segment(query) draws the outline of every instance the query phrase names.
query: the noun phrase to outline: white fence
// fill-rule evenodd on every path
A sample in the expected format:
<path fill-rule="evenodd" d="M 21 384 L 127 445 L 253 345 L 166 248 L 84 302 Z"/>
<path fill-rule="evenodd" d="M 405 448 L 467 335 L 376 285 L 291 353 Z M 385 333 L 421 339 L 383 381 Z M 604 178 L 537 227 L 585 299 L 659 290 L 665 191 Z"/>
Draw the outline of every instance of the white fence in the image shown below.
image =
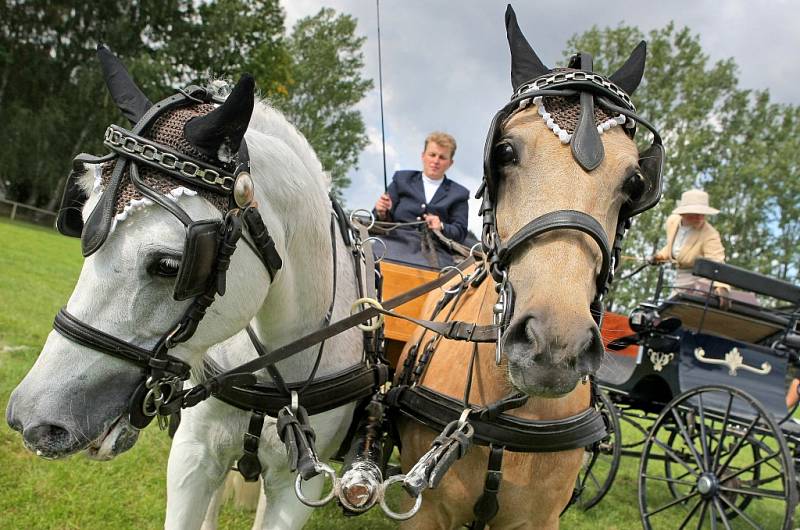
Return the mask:
<path fill-rule="evenodd" d="M 12 220 L 17 220 L 54 228 L 57 216 L 56 212 L 51 211 L 38 208 L 8 200 L 0 199 L 0 216 L 8 217 Z"/>

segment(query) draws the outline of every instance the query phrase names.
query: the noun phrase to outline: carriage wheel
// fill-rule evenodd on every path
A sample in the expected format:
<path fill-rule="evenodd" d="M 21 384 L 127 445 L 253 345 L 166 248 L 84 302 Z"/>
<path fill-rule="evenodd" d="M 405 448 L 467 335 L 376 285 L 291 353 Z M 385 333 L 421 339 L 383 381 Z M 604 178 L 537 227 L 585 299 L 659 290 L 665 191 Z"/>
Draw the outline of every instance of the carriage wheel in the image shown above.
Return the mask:
<path fill-rule="evenodd" d="M 675 464 L 672 459 L 664 459 L 664 471 L 668 480 L 666 484 L 674 500 L 689 493 L 686 485 L 681 484 L 692 474 L 682 466 Z M 741 443 L 741 451 L 750 451 L 748 462 L 760 462 L 762 452 L 769 451 L 769 447 L 762 437 L 751 435 Z M 712 454 L 716 454 L 722 427 L 718 419 L 706 418 L 707 446 Z M 730 435 L 719 450 L 721 459 L 726 458 L 738 443 L 737 432 L 734 428 Z M 744 511 L 752 500 L 753 496 L 734 494 L 726 495 L 738 508 L 738 513 Z M 761 477 L 761 464 L 756 464 L 751 471 L 747 472 L 747 479 L 750 484 L 760 483 Z M 678 438 L 682 436 L 678 427 L 674 426 L 666 444 L 670 447 L 680 446 L 682 442 Z M 723 475 L 723 479 L 736 473 L 740 470 L 735 459 Z M 737 511 L 725 505 L 724 509 L 729 520 L 737 517 Z M 696 422 L 690 427 L 686 425 L 692 436 L 698 436 L 700 431 L 699 426 Z M 731 486 L 740 487 L 745 479 L 740 476 L 736 476 L 731 479 Z M 702 447 L 702 442 L 695 441 L 696 446 Z"/>
<path fill-rule="evenodd" d="M 639 505 L 644 528 L 702 528 L 791 529 L 796 496 L 793 463 L 782 432 L 767 411 L 751 396 L 733 387 L 712 385 L 695 388 L 680 395 L 668 404 L 656 420 L 643 448 L 639 474 Z"/>
<path fill-rule="evenodd" d="M 603 498 L 609 490 L 614 480 L 618 470 L 621 456 L 621 433 L 619 417 L 615 407 L 604 392 L 599 392 L 598 408 L 607 421 L 608 436 L 599 442 L 597 457 L 592 461 L 591 452 L 587 450 L 585 463 L 578 478 L 578 486 L 584 486 L 576 504 L 583 510 L 589 510 Z"/>

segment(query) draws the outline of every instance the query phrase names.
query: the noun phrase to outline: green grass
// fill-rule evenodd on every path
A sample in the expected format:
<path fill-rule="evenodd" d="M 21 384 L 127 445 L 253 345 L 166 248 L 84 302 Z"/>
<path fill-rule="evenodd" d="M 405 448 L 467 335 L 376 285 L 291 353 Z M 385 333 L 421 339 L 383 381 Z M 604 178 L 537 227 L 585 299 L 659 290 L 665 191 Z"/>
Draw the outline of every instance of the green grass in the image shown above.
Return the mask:
<path fill-rule="evenodd" d="M 44 461 L 23 449 L 19 433 L 13 433 L 3 420 L 0 424 L 0 529 L 154 529 L 164 527 L 166 463 L 170 444 L 168 436 L 153 426 L 145 430 L 134 448 L 110 462 L 94 462 L 80 456 L 61 461 Z M 53 231 L 0 219 L 0 368 L 0 408 L 4 411 L 11 391 L 32 365 L 51 328 L 53 316 L 68 299 L 80 270 L 82 260 L 79 241 L 61 236 Z M 610 493 L 597 507 L 586 513 L 572 508 L 562 518 L 562 529 L 627 529 L 640 527 L 636 482 L 638 459 L 623 458 L 621 470 Z M 397 528 L 378 508 L 360 517 L 346 518 L 332 505 L 316 511 L 307 527 L 316 530 L 335 528 L 372 529 Z M 223 507 L 220 529 L 249 529 L 253 514 L 229 506 Z M 676 528 L 680 518 L 676 514 L 675 524 L 667 520 L 665 528 Z M 772 517 L 755 511 L 757 517 Z"/>

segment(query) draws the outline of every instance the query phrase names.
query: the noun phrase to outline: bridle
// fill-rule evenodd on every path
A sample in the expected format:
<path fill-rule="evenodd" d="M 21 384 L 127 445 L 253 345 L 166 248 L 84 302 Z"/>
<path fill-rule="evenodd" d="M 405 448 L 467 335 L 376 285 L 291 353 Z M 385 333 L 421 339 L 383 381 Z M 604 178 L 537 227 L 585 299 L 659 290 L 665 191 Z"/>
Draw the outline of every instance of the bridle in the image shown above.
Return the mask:
<path fill-rule="evenodd" d="M 602 300 L 611 285 L 621 252 L 623 238 L 634 216 L 654 206 L 661 197 L 664 151 L 660 136 L 655 128 L 639 116 L 627 93 L 607 78 L 591 71 L 591 57 L 585 54 L 578 54 L 572 58 L 569 69 L 545 74 L 519 86 L 508 104 L 497 112 L 491 123 L 484 149 L 484 177 L 475 198 L 482 198 L 480 213 L 483 218 L 482 242 L 487 258 L 489 270 L 496 283 L 499 296 L 495 309 L 495 325 L 505 330 L 513 316 L 514 306 L 514 290 L 508 277 L 508 270 L 521 248 L 531 241 L 547 233 L 558 230 L 570 230 L 582 232 L 592 238 L 599 248 L 602 258 L 600 270 L 595 279 L 596 289 L 591 306 L 593 316 L 598 323 L 602 313 Z M 597 167 L 604 156 L 602 143 L 594 123 L 594 104 L 598 105 L 611 112 L 625 116 L 633 125 L 624 129 L 632 139 L 637 123 L 651 131 L 653 138 L 651 146 L 640 154 L 639 166 L 645 190 L 637 197 L 625 203 L 620 211 L 613 241 L 610 245 L 603 226 L 589 214 L 574 210 L 555 210 L 536 217 L 505 241 L 501 240 L 497 228 L 496 206 L 500 174 L 494 152 L 502 127 L 512 116 L 532 103 L 535 97 L 580 97 L 581 115 L 572 138 L 572 155 L 585 170 L 590 171 Z"/>
<path fill-rule="evenodd" d="M 169 212 L 183 224 L 186 231 L 185 244 L 172 298 L 179 300 L 193 300 L 178 321 L 160 336 L 153 349 L 149 350 L 104 332 L 80 320 L 62 308 L 55 317 L 54 330 L 73 342 L 135 364 L 143 370 L 143 381 L 132 396 L 129 405 L 129 421 L 136 428 L 145 428 L 159 412 L 160 407 L 180 391 L 190 372 L 190 365 L 168 354 L 169 350 L 191 338 L 217 295 L 224 295 L 227 270 L 239 239 L 245 234 L 245 241 L 261 259 L 272 281 L 282 265 L 282 260 L 253 200 L 253 185 L 246 141 L 242 138 L 235 158 L 228 164 L 203 161 L 142 136 L 158 118 L 169 112 L 191 105 L 226 102 L 206 88 L 191 86 L 151 106 L 130 131 L 114 124 L 105 131 L 104 144 L 112 152 L 102 158 L 84 154 L 76 156 L 65 191 L 56 227 L 62 234 L 81 238 L 83 256 L 89 256 L 101 247 L 110 232 L 115 210 L 115 201 L 125 174 L 141 194 Z M 149 185 L 140 176 L 140 166 L 150 166 L 192 189 L 200 189 L 227 198 L 228 206 L 222 218 L 194 221 L 180 205 Z M 110 179 L 97 204 L 84 225 L 80 212 L 87 198 L 78 182 L 87 164 L 114 163 Z M 236 86 L 230 98 L 238 97 Z"/>

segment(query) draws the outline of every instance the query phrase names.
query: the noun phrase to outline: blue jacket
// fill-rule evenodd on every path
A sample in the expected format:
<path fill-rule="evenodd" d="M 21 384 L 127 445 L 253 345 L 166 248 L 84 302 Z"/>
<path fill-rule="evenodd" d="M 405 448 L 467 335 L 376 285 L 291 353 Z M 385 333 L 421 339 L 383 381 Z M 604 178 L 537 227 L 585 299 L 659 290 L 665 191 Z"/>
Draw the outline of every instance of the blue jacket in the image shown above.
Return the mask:
<path fill-rule="evenodd" d="M 444 176 L 442 182 L 429 203 L 426 201 L 421 171 L 401 170 L 394 173 L 392 182 L 388 188 L 388 193 L 391 197 L 392 207 L 389 213 L 390 220 L 397 222 L 410 222 L 421 220 L 424 213 L 430 213 L 438 216 L 444 225 L 442 232 L 446 237 L 460 243 L 464 241 L 468 230 L 468 205 L 469 191 L 463 186 Z"/>

